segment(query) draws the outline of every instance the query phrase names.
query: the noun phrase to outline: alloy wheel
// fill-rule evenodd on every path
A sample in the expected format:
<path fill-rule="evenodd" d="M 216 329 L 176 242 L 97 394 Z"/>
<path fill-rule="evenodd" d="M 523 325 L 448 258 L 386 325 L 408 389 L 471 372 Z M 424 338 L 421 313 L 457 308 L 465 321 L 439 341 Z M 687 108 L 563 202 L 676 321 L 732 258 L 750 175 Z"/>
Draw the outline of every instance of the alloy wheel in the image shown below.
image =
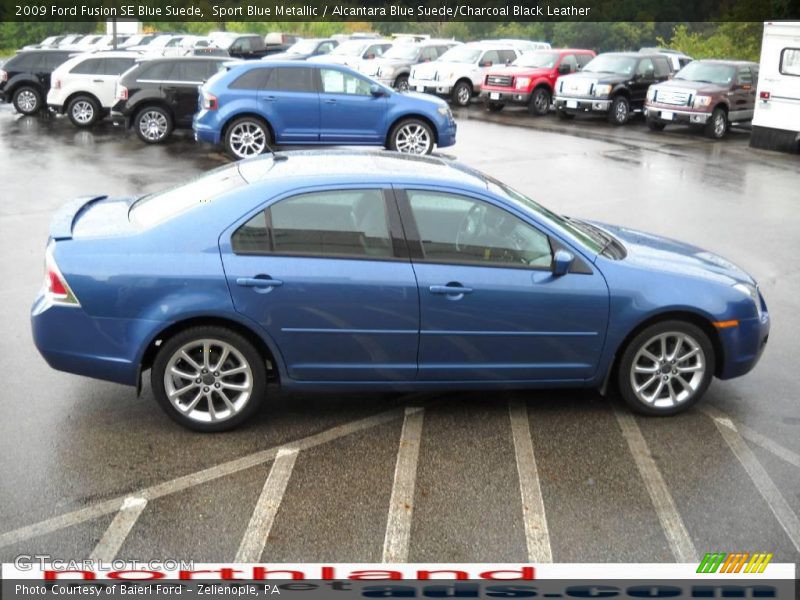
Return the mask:
<path fill-rule="evenodd" d="M 724 135 L 726 127 L 726 120 L 724 115 L 722 112 L 718 112 L 714 120 L 714 131 L 715 137 L 720 138 Z"/>
<path fill-rule="evenodd" d="M 614 109 L 615 111 L 615 120 L 619 123 L 623 123 L 627 121 L 628 115 L 628 105 L 623 101 L 615 103 Z"/>
<path fill-rule="evenodd" d="M 471 95 L 469 88 L 465 85 L 460 85 L 457 91 L 457 98 L 458 104 L 462 106 L 466 106 L 469 102 Z"/>
<path fill-rule="evenodd" d="M 150 110 L 143 113 L 139 119 L 139 131 L 146 140 L 153 142 L 159 141 L 166 136 L 168 129 L 168 124 L 166 116 L 162 113 L 154 110 Z"/>
<path fill-rule="evenodd" d="M 229 343 L 214 339 L 198 339 L 180 347 L 169 359 L 164 374 L 164 388 L 169 402 L 184 416 L 193 421 L 204 423 L 225 421 L 240 413 L 252 396 L 254 381 L 252 368 L 242 353 Z"/>
<path fill-rule="evenodd" d="M 17 94 L 17 105 L 22 112 L 29 113 L 33 112 L 37 108 L 38 100 L 35 94 L 30 89 L 26 89 Z"/>
<path fill-rule="evenodd" d="M 632 362 L 630 374 L 631 387 L 637 399 L 646 405 L 656 408 L 672 408 L 691 399 L 701 385 L 706 371 L 706 358 L 701 346 L 692 336 L 682 332 L 671 331 L 659 334 L 651 338 L 639 348 Z"/>
<path fill-rule="evenodd" d="M 534 95 L 534 104 L 537 114 L 544 114 L 548 111 L 549 107 L 549 99 L 548 94 L 544 92 L 541 92 Z"/>
<path fill-rule="evenodd" d="M 412 154 L 426 154 L 429 150 L 431 146 L 431 138 L 427 129 L 419 123 L 409 123 L 400 127 L 395 134 L 395 146 L 398 152 Z"/>
<path fill-rule="evenodd" d="M 80 100 L 73 105 L 72 110 L 72 115 L 75 121 L 83 125 L 90 123 L 94 117 L 94 108 L 91 103 L 85 100 Z"/>
<path fill-rule="evenodd" d="M 242 158 L 262 154 L 266 147 L 266 135 L 264 129 L 259 125 L 253 122 L 248 121 L 234 125 L 230 133 L 230 148 L 237 157 Z"/>

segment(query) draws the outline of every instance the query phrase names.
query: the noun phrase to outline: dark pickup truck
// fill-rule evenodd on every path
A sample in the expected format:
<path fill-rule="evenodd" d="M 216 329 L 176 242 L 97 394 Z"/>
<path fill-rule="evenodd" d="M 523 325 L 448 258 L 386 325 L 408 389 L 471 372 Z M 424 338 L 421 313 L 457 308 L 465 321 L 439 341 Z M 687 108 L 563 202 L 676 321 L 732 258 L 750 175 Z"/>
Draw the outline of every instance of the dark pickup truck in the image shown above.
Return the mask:
<path fill-rule="evenodd" d="M 195 49 L 194 54 L 200 56 L 227 57 L 246 60 L 259 59 L 272 54 L 283 52 L 292 44 L 291 40 L 297 40 L 295 36 L 282 35 L 277 40 L 272 33 L 267 36 L 268 44 L 261 35 L 230 32 L 217 32 L 210 34 L 211 44 L 207 47 Z"/>

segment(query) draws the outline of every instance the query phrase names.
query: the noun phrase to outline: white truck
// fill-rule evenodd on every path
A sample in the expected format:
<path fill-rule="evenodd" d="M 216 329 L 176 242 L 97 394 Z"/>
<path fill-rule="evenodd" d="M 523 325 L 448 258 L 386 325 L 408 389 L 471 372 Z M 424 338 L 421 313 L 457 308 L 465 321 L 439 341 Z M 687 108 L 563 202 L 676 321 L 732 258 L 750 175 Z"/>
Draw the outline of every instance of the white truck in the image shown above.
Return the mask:
<path fill-rule="evenodd" d="M 756 102 L 750 143 L 752 147 L 790 152 L 800 152 L 800 22 L 765 22 L 764 28 Z"/>

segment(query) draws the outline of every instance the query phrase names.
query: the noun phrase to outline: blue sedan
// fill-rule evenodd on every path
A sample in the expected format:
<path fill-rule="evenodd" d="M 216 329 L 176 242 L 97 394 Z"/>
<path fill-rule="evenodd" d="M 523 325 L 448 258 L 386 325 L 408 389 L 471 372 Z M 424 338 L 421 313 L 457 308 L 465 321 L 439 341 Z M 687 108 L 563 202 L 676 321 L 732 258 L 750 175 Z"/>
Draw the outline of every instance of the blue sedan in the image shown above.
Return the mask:
<path fill-rule="evenodd" d="M 447 103 L 430 95 L 413 93 L 401 93 L 370 79 L 343 65 L 270 60 L 228 64 L 227 69 L 216 74 L 200 89 L 200 110 L 194 115 L 193 128 L 197 141 L 223 146 L 233 158 L 239 159 L 267 152 L 272 144 L 315 145 L 379 145 L 402 153 L 428 154 L 437 146 L 441 148 L 455 144 L 457 127 Z"/>
<path fill-rule="evenodd" d="M 743 375 L 755 366 L 767 341 L 770 323 L 765 303 L 752 277 L 721 257 L 689 245 L 626 229 L 559 216 L 504 184 L 454 161 L 393 153 L 309 151 L 258 157 L 222 167 L 182 185 L 140 198 L 84 197 L 67 204 L 54 219 L 46 252 L 46 284 L 31 309 L 33 333 L 39 351 L 54 369 L 140 387 L 143 371 L 150 370 L 154 396 L 172 419 L 201 432 L 234 428 L 253 414 L 265 399 L 267 381 L 305 390 L 405 390 L 581 387 L 602 389 L 613 381 L 631 408 L 647 415 L 672 415 L 699 401 L 714 376 L 725 379 Z"/>

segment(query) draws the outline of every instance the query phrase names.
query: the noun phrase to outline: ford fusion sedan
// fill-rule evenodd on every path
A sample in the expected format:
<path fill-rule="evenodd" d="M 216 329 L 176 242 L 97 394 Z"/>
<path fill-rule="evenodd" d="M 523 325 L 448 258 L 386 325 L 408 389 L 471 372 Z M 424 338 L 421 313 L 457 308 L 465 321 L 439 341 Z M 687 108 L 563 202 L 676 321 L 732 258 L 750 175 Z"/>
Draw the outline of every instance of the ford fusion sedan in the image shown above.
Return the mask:
<path fill-rule="evenodd" d="M 243 158 L 268 151 L 272 144 L 333 145 L 378 145 L 404 153 L 427 154 L 436 146 L 445 147 L 455 144 L 456 125 L 449 107 L 443 100 L 419 94 L 401 94 L 342 65 L 287 61 L 260 61 L 230 66 L 226 72 L 219 73 L 201 88 L 201 107 L 194 117 L 193 127 L 197 141 L 223 145 L 232 158 Z"/>
<path fill-rule="evenodd" d="M 577 387 L 602 389 L 611 379 L 632 409 L 648 415 L 672 415 L 698 402 L 714 376 L 725 380 L 745 374 L 755 366 L 767 341 L 771 318 L 754 279 L 723 258 L 690 245 L 623 228 L 559 216 L 502 183 L 465 166 L 439 158 L 386 153 L 316 151 L 257 157 L 222 167 L 174 188 L 137 198 L 97 196 L 80 197 L 64 206 L 53 220 L 46 250 L 46 282 L 31 311 L 35 346 L 53 368 L 137 387 L 148 369 L 155 398 L 171 418 L 192 430 L 217 431 L 241 425 L 267 400 L 267 381 L 289 390 L 387 391 Z"/>

